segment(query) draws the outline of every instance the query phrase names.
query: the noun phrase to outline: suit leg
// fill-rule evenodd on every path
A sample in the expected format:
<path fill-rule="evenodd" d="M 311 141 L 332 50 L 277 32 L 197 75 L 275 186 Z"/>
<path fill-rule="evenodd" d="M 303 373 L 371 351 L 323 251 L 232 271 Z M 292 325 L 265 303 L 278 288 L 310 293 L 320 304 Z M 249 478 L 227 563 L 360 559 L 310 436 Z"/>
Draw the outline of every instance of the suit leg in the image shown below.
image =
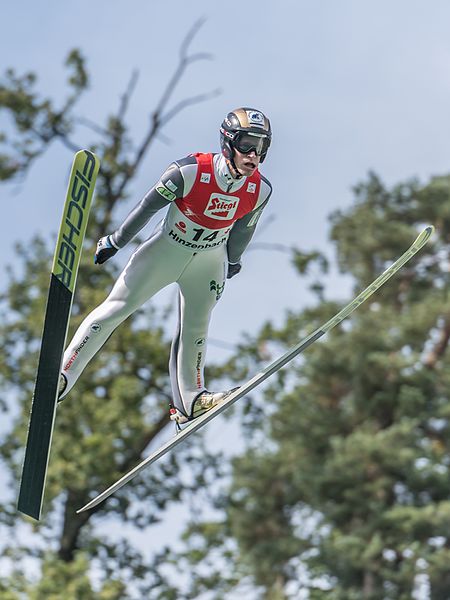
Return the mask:
<path fill-rule="evenodd" d="M 172 345 L 169 369 L 174 397 L 174 405 L 188 416 L 190 414 L 193 401 L 197 395 L 205 389 L 204 368 L 206 353 L 208 329 L 212 311 L 224 290 L 226 273 L 226 254 L 224 246 L 213 250 L 197 253 L 186 268 L 178 281 L 180 287 L 178 328 Z"/>
<path fill-rule="evenodd" d="M 111 292 L 104 302 L 92 311 L 81 324 L 67 348 L 64 354 L 62 369 L 67 381 L 67 385 L 62 397 L 67 394 L 92 358 L 118 326 L 122 322 L 146 301 L 164 287 L 177 280 L 184 268 L 189 256 L 179 251 L 157 233 L 141 245 L 131 257 L 128 263 L 118 278 Z"/>

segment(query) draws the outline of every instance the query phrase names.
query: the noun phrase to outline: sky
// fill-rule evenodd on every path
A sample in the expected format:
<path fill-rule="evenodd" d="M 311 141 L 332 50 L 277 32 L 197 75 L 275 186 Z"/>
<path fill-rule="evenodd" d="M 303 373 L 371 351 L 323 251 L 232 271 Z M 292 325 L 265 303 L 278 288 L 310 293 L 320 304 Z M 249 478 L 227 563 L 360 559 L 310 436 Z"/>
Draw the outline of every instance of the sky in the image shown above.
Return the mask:
<path fill-rule="evenodd" d="M 204 0 L 162 2 L 158 0 L 80 0 L 76 3 L 15 1 L 2 7 L 1 73 L 12 66 L 19 75 L 32 70 L 38 75 L 37 90 L 61 103 L 66 96 L 64 60 L 71 49 L 78 46 L 86 58 L 92 83 L 77 107 L 76 113 L 101 125 L 116 108 L 135 68 L 140 74 L 127 119 L 137 140 L 146 129 L 148 119 L 176 66 L 180 42 L 197 18 L 206 19 L 191 47 L 192 52 L 211 52 L 214 59 L 195 64 L 184 77 L 172 102 L 221 87 L 222 94 L 205 103 L 187 109 L 173 120 L 163 133 L 171 141 L 158 140 L 142 165 L 122 217 L 127 212 L 172 160 L 196 151 L 218 151 L 220 122 L 229 110 L 244 105 L 260 108 L 272 119 L 273 145 L 261 170 L 275 188 L 255 241 L 297 246 L 303 250 L 319 249 L 333 257 L 333 248 L 328 241 L 330 212 L 352 205 L 352 187 L 374 170 L 388 186 L 415 177 L 426 183 L 432 175 L 448 174 L 450 161 L 448 114 L 450 103 L 450 35 L 450 5 L 447 1 L 389 0 L 277 0 L 212 2 Z M 297 309 L 312 301 L 305 284 L 296 276 L 286 254 L 254 249 L 244 255 L 242 272 L 230 282 L 214 314 L 210 334 L 213 339 L 232 344 L 240 340 L 242 332 L 255 333 L 262 322 L 270 318 L 280 325 L 286 308 Z M 35 163 L 25 180 L 0 186 L 0 201 L 5 219 L 0 242 L 0 290 L 6 285 L 5 265 L 15 263 L 14 241 L 27 242 L 36 232 L 51 238 L 58 228 L 72 156 L 69 150 L 56 143 Z M 332 272 L 326 294 L 330 297 L 349 297 L 349 284 L 339 273 Z M 74 136 L 82 145 L 91 139 L 84 128 Z M 220 358 L 222 349 L 213 343 L 211 356 Z M 0 129 L 9 125 L 6 117 L 0 110 Z M 125 261 L 132 248 L 121 251 Z"/>
<path fill-rule="evenodd" d="M 180 42 L 198 17 L 206 19 L 191 47 L 192 52 L 210 52 L 214 59 L 197 63 L 185 75 L 172 101 L 220 88 L 223 93 L 208 102 L 188 108 L 171 122 L 164 132 L 171 144 L 158 140 L 143 163 L 128 200 L 118 218 L 122 218 L 172 160 L 195 151 L 217 151 L 219 124 L 230 109 L 247 104 L 267 112 L 273 124 L 273 144 L 261 171 L 273 184 L 274 191 L 254 241 L 297 246 L 303 250 L 318 248 L 333 256 L 333 249 L 328 242 L 329 214 L 352 204 L 352 187 L 374 169 L 389 186 L 415 176 L 426 182 L 431 175 L 447 173 L 450 150 L 446 124 L 450 97 L 450 37 L 448 31 L 450 4 L 439 0 L 429 3 L 408 0 L 364 2 L 346 0 L 313 2 L 300 0 L 263 1 L 246 6 L 241 2 L 214 3 L 201 0 L 172 2 L 169 15 L 167 4 L 159 1 L 96 1 L 31 3 L 20 0 L 3 10 L 4 30 L 0 44 L 3 68 L 14 67 L 17 73 L 37 72 L 39 91 L 61 103 L 66 94 L 64 61 L 71 48 L 80 47 L 86 59 L 92 85 L 79 104 L 76 113 L 101 125 L 116 108 L 135 68 L 140 74 L 127 119 L 137 140 L 146 129 L 147 121 L 177 63 Z M 239 340 L 242 331 L 255 332 L 262 321 L 271 318 L 281 324 L 284 308 L 297 308 L 313 300 L 291 266 L 287 254 L 254 249 L 244 256 L 242 273 L 231 281 L 212 319 L 211 338 L 233 343 Z M 24 181 L 0 186 L 0 201 L 5 208 L 7 226 L 1 235 L 0 289 L 5 283 L 4 265 L 14 263 L 14 243 L 40 233 L 50 237 L 58 228 L 72 153 L 57 142 L 34 165 Z M 342 277 L 331 273 L 328 296 L 349 294 Z M 90 132 L 82 128 L 72 137 L 82 145 L 92 139 Z M 120 260 L 126 260 L 132 249 L 124 249 Z M 0 126 L 7 120 L 0 111 Z"/>

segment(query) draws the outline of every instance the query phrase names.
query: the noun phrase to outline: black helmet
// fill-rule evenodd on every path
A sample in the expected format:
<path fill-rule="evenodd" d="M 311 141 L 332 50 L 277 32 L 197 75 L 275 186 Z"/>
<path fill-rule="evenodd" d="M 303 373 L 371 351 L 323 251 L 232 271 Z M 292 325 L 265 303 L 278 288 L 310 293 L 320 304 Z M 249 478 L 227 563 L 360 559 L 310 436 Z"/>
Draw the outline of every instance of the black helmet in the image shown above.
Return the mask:
<path fill-rule="evenodd" d="M 271 142 L 272 133 L 269 119 L 259 110 L 246 107 L 236 109 L 229 113 L 222 123 L 220 130 L 220 137 L 221 149 L 225 158 L 233 162 L 234 148 L 245 154 L 253 150 L 261 157 L 260 162 L 264 161 Z"/>

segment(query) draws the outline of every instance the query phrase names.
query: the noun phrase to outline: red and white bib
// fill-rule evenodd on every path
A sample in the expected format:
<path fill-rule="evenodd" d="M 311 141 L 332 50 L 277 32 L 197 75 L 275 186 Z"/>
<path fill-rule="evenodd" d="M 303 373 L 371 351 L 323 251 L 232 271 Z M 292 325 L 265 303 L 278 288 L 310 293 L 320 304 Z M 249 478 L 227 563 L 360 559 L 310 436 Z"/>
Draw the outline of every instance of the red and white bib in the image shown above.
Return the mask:
<path fill-rule="evenodd" d="M 240 189 L 228 194 L 222 191 L 217 183 L 214 171 L 213 154 L 205 154 L 199 153 L 194 155 L 198 165 L 196 179 L 190 192 L 184 197 L 173 202 L 164 220 L 164 232 L 170 240 L 185 247 L 197 250 L 205 250 L 214 248 L 226 242 L 233 224 L 238 219 L 254 209 L 259 195 L 261 177 L 258 170 L 253 175 L 245 180 L 244 184 Z"/>

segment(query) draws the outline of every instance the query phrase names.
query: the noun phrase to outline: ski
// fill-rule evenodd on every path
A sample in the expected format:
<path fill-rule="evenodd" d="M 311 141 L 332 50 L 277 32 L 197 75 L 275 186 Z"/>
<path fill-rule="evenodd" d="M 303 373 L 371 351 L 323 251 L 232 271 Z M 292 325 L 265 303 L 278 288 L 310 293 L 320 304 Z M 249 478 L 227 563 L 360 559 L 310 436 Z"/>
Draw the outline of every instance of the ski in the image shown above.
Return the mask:
<path fill-rule="evenodd" d="M 92 509 L 122 487 L 147 467 L 166 454 L 187 438 L 229 407 L 287 364 L 295 357 L 340 323 L 370 297 L 377 290 L 400 270 L 428 241 L 434 230 L 434 226 L 427 226 L 419 235 L 409 249 L 354 299 L 328 321 L 251 379 L 236 390 L 222 403 L 196 419 L 185 427 L 173 438 L 169 440 L 159 448 L 107 489 L 77 511 L 79 513 Z"/>
<path fill-rule="evenodd" d="M 86 150 L 81 150 L 75 154 L 69 181 L 52 267 L 37 374 L 32 402 L 18 502 L 19 511 L 39 521 L 40 518 L 49 456 L 55 416 L 60 372 L 80 258 L 96 179 L 100 164 L 98 158 L 92 153 Z"/>

